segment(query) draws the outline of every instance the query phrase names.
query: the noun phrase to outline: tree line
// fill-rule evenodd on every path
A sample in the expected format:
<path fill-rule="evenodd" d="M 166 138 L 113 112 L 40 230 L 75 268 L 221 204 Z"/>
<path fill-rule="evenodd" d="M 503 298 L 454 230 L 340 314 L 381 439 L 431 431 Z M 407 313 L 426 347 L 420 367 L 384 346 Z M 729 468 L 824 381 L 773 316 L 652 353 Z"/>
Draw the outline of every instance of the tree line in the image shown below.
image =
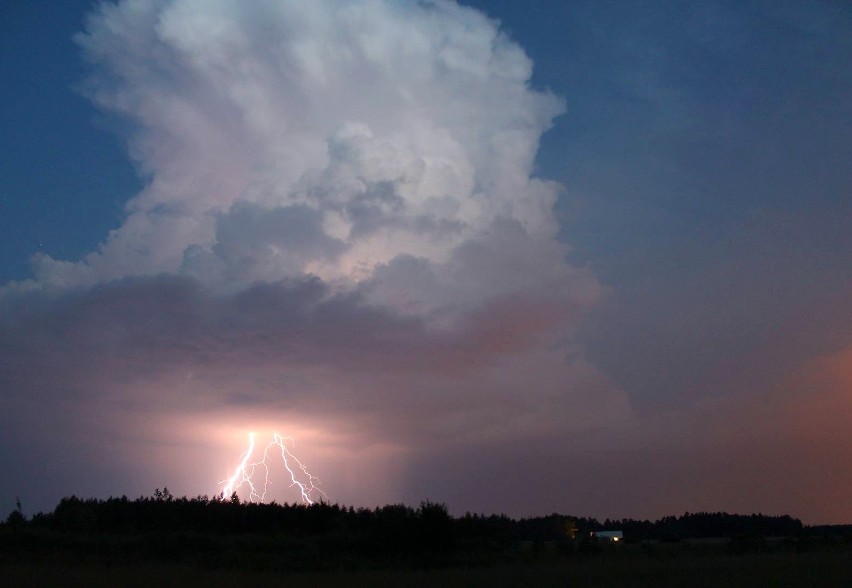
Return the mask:
<path fill-rule="evenodd" d="M 503 515 L 466 514 L 459 517 L 450 516 L 447 505 L 425 501 L 417 509 L 399 503 L 370 509 L 321 502 L 310 505 L 242 502 L 236 493 L 230 498 L 201 496 L 176 498 L 165 488 L 155 490 L 154 495 L 131 500 L 126 497 L 104 499 L 69 497 L 63 498 L 52 512 L 35 514 L 28 522 L 21 512 L 20 505 L 7 517 L 6 523 L 77 533 L 126 533 L 176 531 L 208 533 L 230 533 L 320 535 L 332 533 L 351 535 L 408 533 L 438 541 L 438 537 L 491 537 L 525 541 L 588 538 L 594 531 L 621 530 L 629 541 L 727 537 L 746 534 L 766 536 L 796 536 L 806 530 L 801 521 L 788 515 L 772 516 L 759 513 L 747 515 L 702 512 L 664 517 L 655 521 L 625 518 L 600 520 L 554 513 L 546 516 L 516 519 Z"/>
<path fill-rule="evenodd" d="M 101 561 L 150 559 L 200 563 L 204 565 L 242 565 L 294 569 L 310 569 L 391 565 L 446 565 L 494 562 L 543 549 L 565 554 L 601 549 L 592 536 L 593 531 L 622 530 L 625 543 L 656 541 L 668 542 L 709 537 L 797 537 L 808 532 L 799 520 L 789 516 L 747 515 L 703 512 L 664 517 L 655 521 L 627 519 L 603 520 L 558 514 L 518 519 L 502 515 L 470 514 L 452 517 L 443 503 L 423 502 L 416 508 L 397 503 L 370 509 L 320 502 L 311 505 L 243 502 L 237 497 L 175 497 L 166 489 L 155 491 L 154 495 L 130 499 L 125 496 L 105 499 L 64 497 L 52 512 L 39 513 L 26 520 L 18 506 L 0 528 L 0 555 L 14 553 L 34 556 L 45 553 Z"/>

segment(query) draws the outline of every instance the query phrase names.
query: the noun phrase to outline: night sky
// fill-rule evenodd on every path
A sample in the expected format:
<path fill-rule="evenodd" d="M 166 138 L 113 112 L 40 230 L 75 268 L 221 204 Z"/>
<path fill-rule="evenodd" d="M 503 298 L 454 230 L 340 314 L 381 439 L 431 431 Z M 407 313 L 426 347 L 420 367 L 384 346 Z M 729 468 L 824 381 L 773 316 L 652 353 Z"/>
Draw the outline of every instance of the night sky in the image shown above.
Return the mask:
<path fill-rule="evenodd" d="M 0 499 L 0 517 L 20 498 L 26 513 L 52 509 L 62 496 L 141 495 L 167 485 L 174 495 L 216 494 L 233 471 L 250 433 L 288 435 L 331 501 L 350 505 L 444 501 L 452 511 L 649 518 L 692 511 L 789 514 L 809 523 L 852 523 L 852 53 L 852 4 L 845 2 L 390 1 L 127 0 L 119 2 L 13 0 L 0 6 Z M 273 481 L 271 498 L 293 502 L 298 497 L 283 479 Z"/>

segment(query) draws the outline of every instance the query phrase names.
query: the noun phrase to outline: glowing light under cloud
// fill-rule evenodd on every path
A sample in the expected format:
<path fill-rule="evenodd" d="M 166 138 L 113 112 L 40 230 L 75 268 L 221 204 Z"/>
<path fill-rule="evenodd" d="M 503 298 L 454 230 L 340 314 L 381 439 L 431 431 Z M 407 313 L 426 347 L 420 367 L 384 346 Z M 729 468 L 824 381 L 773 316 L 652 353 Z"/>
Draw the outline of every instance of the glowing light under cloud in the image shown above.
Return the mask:
<path fill-rule="evenodd" d="M 327 499 L 327 495 L 319 488 L 320 482 L 292 452 L 288 445 L 295 448 L 295 440 L 291 437 L 285 437 L 276 432 L 272 434 L 272 439 L 264 448 L 262 458 L 259 462 L 248 463 L 255 451 L 255 435 L 252 431 L 249 435 L 249 448 L 241 455 L 239 464 L 230 478 L 221 482 L 224 486 L 221 493 L 222 498 L 227 498 L 244 486 L 249 488 L 249 502 L 264 502 L 269 488 L 272 484 L 270 477 L 270 463 L 276 459 L 270 452 L 276 447 L 280 452 L 282 464 L 289 476 L 290 486 L 298 488 L 300 499 L 304 504 L 310 505 L 318 500 Z M 262 485 L 257 480 L 262 476 Z"/>

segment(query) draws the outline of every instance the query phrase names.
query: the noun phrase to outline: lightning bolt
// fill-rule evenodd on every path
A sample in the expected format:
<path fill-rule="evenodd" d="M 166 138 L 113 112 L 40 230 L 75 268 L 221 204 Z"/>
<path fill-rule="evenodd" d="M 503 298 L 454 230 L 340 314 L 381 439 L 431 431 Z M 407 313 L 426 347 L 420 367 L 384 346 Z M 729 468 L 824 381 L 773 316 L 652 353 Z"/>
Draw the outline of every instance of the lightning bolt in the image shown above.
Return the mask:
<path fill-rule="evenodd" d="M 250 502 L 264 502 L 267 491 L 272 484 L 270 480 L 270 462 L 275 461 L 274 454 L 279 453 L 285 469 L 289 475 L 290 487 L 297 487 L 303 504 L 310 505 L 319 500 L 327 499 L 327 495 L 319 488 L 320 482 L 294 454 L 291 449 L 295 449 L 295 440 L 291 437 L 273 433 L 272 439 L 263 450 L 262 459 L 257 462 L 248 462 L 255 451 L 255 435 L 252 431 L 249 435 L 249 447 L 240 457 L 240 461 L 229 479 L 220 481 L 224 486 L 221 492 L 221 498 L 228 498 L 243 486 L 248 486 Z M 262 484 L 255 480 L 262 479 Z"/>

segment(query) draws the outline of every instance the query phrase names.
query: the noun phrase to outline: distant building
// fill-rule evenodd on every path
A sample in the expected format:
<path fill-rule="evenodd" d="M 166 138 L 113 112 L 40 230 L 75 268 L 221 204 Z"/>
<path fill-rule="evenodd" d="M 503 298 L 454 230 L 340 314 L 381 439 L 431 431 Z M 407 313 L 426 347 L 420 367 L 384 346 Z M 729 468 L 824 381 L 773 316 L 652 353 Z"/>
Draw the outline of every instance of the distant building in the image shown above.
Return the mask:
<path fill-rule="evenodd" d="M 591 537 L 603 542 L 619 542 L 623 540 L 623 532 L 620 530 L 615 530 L 613 531 L 595 531 L 591 532 Z"/>

